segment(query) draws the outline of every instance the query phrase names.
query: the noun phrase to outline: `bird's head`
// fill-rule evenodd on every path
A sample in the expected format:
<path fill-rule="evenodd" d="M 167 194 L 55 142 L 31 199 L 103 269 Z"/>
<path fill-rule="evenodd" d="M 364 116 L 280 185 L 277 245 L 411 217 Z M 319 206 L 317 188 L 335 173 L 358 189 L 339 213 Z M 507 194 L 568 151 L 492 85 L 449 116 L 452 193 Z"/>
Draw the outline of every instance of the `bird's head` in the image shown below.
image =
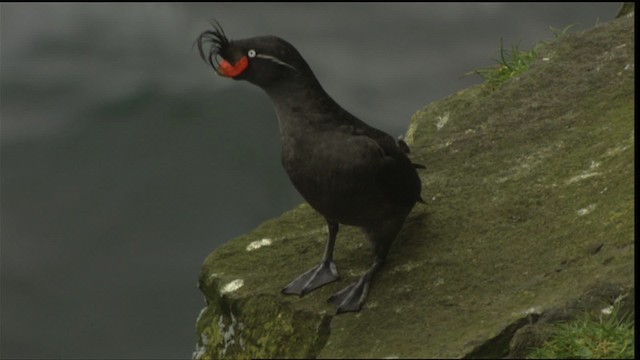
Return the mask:
<path fill-rule="evenodd" d="M 196 41 L 200 55 L 204 61 L 208 62 L 219 75 L 237 80 L 246 80 L 264 88 L 285 79 L 303 76 L 311 72 L 310 68 L 300 54 L 290 43 L 276 36 L 262 36 L 239 40 L 229 40 L 219 24 L 213 20 L 212 25 L 214 29 L 205 31 L 198 37 Z"/>

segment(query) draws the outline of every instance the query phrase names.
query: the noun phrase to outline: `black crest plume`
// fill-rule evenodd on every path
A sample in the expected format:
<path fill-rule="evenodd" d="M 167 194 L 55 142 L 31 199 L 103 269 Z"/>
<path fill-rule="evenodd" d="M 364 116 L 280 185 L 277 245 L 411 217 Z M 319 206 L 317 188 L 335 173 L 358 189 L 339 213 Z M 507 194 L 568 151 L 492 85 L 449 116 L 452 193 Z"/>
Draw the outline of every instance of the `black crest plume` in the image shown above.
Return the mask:
<path fill-rule="evenodd" d="M 211 24 L 214 30 L 207 30 L 200 34 L 196 41 L 201 58 L 212 66 L 216 72 L 219 64 L 217 57 L 219 55 L 226 49 L 229 44 L 229 41 L 220 24 L 215 19 L 211 19 Z M 209 46 L 208 55 L 205 56 L 205 47 Z"/>

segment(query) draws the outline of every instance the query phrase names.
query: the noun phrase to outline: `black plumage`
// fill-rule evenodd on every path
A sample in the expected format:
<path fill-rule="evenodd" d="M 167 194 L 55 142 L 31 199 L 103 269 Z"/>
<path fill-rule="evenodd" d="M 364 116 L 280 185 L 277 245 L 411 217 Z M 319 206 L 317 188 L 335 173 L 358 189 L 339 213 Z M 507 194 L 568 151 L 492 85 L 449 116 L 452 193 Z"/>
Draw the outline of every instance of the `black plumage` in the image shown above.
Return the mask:
<path fill-rule="evenodd" d="M 329 300 L 337 306 L 337 312 L 359 311 L 366 298 L 371 279 L 382 265 L 393 242 L 414 205 L 420 198 L 421 183 L 415 168 L 422 166 L 411 163 L 407 156 L 408 147 L 402 140 L 396 141 L 389 135 L 363 122 L 342 108 L 325 92 L 305 60 L 289 42 L 274 36 L 264 36 L 230 41 L 218 23 L 214 23 L 214 29 L 202 33 L 196 40 L 201 57 L 211 65 L 218 74 L 238 80 L 246 80 L 264 89 L 274 104 L 279 123 L 282 148 L 281 158 L 283 166 L 295 187 L 307 202 L 326 219 L 330 232 L 322 262 L 293 281 L 283 289 L 283 293 L 303 295 L 316 288 L 338 279 L 338 273 L 332 259 L 334 246 L 340 223 L 360 227 L 374 246 L 375 258 L 373 265 L 358 281 L 332 296 Z"/>

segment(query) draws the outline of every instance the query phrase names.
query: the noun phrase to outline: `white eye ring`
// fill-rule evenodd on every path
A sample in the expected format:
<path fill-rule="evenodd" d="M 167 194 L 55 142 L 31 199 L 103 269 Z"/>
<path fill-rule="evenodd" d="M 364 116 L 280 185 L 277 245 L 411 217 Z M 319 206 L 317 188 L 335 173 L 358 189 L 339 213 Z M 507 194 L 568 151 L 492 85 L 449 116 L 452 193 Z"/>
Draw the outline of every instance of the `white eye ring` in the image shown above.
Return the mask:
<path fill-rule="evenodd" d="M 252 49 L 248 51 L 248 55 L 250 58 L 254 58 L 256 55 L 256 51 Z"/>

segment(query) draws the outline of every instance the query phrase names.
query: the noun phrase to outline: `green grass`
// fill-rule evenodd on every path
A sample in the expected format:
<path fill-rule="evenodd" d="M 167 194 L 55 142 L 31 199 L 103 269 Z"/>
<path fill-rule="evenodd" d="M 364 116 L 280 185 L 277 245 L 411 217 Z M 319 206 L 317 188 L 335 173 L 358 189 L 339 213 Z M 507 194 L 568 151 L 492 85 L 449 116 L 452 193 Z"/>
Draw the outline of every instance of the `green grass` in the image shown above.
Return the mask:
<path fill-rule="evenodd" d="M 632 316 L 617 316 L 616 311 L 605 319 L 594 319 L 587 316 L 573 322 L 558 325 L 553 331 L 551 336 L 542 347 L 535 350 L 528 356 L 532 359 L 567 358 L 600 359 L 606 358 L 629 359 L 634 358 L 635 345 L 634 340 L 634 320 Z"/>
<path fill-rule="evenodd" d="M 488 87 L 492 91 L 496 89 L 507 80 L 527 70 L 536 57 L 536 47 L 527 51 L 523 51 L 519 49 L 518 45 L 512 45 L 510 49 L 505 48 L 501 39 L 498 59 L 494 59 L 498 65 L 485 68 L 477 69 L 465 75 L 476 74 L 483 77 Z"/>
<path fill-rule="evenodd" d="M 562 29 L 552 27 L 554 26 L 549 26 L 550 31 L 554 34 L 555 38 L 558 39 L 568 34 L 569 29 L 571 29 L 576 24 L 571 24 Z M 596 21 L 596 25 L 597 27 L 597 23 Z"/>
<path fill-rule="evenodd" d="M 495 90 L 506 81 L 528 70 L 531 63 L 536 59 L 537 50 L 547 42 L 541 42 L 528 51 L 520 50 L 518 44 L 512 46 L 508 49 L 504 47 L 502 38 L 500 41 L 499 58 L 493 60 L 498 63 L 494 66 L 488 67 L 475 70 L 464 75 L 479 75 L 484 79 L 487 86 L 491 91 Z M 549 28 L 556 39 L 564 37 L 575 24 L 571 24 L 561 29 L 550 26 Z"/>

